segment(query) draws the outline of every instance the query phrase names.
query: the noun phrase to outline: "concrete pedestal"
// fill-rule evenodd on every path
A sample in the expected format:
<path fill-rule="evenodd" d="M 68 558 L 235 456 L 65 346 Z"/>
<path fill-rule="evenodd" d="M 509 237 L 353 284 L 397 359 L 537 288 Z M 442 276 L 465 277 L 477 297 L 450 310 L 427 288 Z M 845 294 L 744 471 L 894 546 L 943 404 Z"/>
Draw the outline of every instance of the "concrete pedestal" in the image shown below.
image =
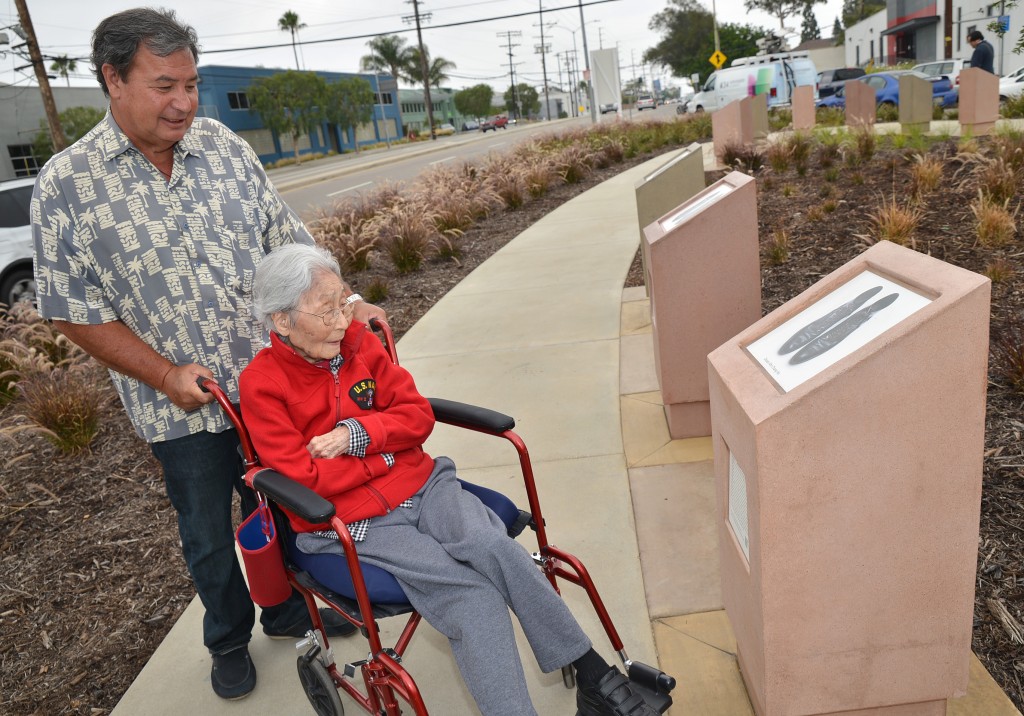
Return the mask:
<path fill-rule="evenodd" d="M 976 68 L 968 68 L 960 72 L 959 99 L 959 119 L 961 127 L 961 134 L 970 134 L 974 136 L 986 135 L 992 131 L 998 118 L 999 104 L 999 78 L 987 71 Z"/>
<path fill-rule="evenodd" d="M 792 100 L 792 122 L 794 131 L 805 131 L 812 130 L 816 124 L 816 114 L 814 100 L 814 90 L 811 86 L 803 85 L 794 88 Z"/>
<path fill-rule="evenodd" d="M 965 694 L 968 681 L 982 477 L 990 288 L 986 278 L 888 242 L 882 241 L 713 351 L 708 358 L 723 600 L 735 633 L 743 678 L 758 716 L 860 715 L 865 716 L 941 716 L 948 698 Z"/>
<path fill-rule="evenodd" d="M 751 114 L 751 119 L 754 141 L 764 141 L 770 132 L 770 128 L 768 116 L 767 94 L 760 94 L 748 98 L 749 100 L 746 105 Z"/>
<path fill-rule="evenodd" d="M 905 134 L 916 132 L 927 132 L 930 128 L 934 104 L 933 99 L 932 84 L 927 80 L 909 75 L 899 76 L 899 121 L 901 125 L 901 132 Z"/>
<path fill-rule="evenodd" d="M 739 146 L 752 144 L 754 140 L 753 115 L 750 103 L 750 97 L 734 101 L 712 114 L 712 128 L 714 152 L 717 160 L 721 163 L 725 148 L 730 145 Z"/>
<path fill-rule="evenodd" d="M 876 92 L 873 88 L 862 82 L 854 80 L 846 82 L 844 86 L 846 123 L 849 127 L 872 127 L 876 122 Z"/>
<path fill-rule="evenodd" d="M 734 171 L 644 229 L 644 240 L 648 245 L 650 277 L 650 300 L 656 370 L 672 439 L 711 435 L 711 425 L 706 363 L 708 353 L 761 316 L 761 301 L 757 220 L 756 186 L 752 177 Z"/>
<path fill-rule="evenodd" d="M 705 188 L 703 155 L 700 143 L 694 143 L 635 184 L 635 192 L 645 286 L 649 295 L 650 291 L 648 244 L 642 239 L 644 228 Z"/>

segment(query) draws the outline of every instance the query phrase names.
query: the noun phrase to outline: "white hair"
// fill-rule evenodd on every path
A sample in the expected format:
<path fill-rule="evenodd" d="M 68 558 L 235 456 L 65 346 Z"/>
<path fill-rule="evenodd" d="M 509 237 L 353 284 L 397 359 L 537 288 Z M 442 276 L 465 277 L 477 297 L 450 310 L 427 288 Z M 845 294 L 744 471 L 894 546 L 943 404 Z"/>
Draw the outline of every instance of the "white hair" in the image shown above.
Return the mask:
<path fill-rule="evenodd" d="M 279 312 L 290 312 L 297 309 L 304 294 L 312 287 L 316 274 L 323 272 L 332 273 L 341 278 L 340 268 L 336 259 L 326 250 L 317 246 L 293 243 L 275 249 L 259 263 L 254 278 L 252 298 L 254 316 L 270 331 L 274 330 L 273 315 Z"/>

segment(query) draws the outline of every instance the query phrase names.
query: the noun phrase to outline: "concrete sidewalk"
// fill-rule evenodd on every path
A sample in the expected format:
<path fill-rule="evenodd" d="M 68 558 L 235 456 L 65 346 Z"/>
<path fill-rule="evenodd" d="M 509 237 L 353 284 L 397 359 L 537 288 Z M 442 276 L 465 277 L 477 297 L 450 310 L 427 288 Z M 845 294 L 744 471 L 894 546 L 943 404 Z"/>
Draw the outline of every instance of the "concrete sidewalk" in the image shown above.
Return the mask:
<path fill-rule="evenodd" d="M 740 716 L 752 713 L 736 664 L 735 646 L 719 594 L 710 439 L 669 440 L 654 370 L 649 308 L 642 289 L 621 288 L 638 244 L 634 184 L 674 155 L 674 151 L 627 171 L 568 202 L 525 231 L 448 293 L 403 337 L 399 354 L 424 394 L 488 406 L 514 416 L 531 453 L 551 541 L 577 554 L 590 570 L 631 658 L 658 665 L 678 679 L 673 714 Z M 249 647 L 260 676 L 256 691 L 242 702 L 224 702 L 209 687 L 210 659 L 201 642 L 202 606 L 194 599 L 117 707 L 114 715 L 311 713 L 296 674 L 293 642 L 268 640 L 257 628 Z M 432 455 L 452 455 L 465 478 L 500 490 L 521 502 L 522 492 L 515 452 L 501 441 L 440 425 L 426 447 Z M 404 660 L 433 714 L 460 716 L 477 713 L 453 663 L 446 640 L 424 622 Z M 520 649 L 537 711 L 545 716 L 575 713 L 574 692 L 562 687 L 560 674 L 541 674 L 521 638 Z M 969 696 L 950 703 L 950 715 L 1007 716 L 1018 713 L 975 659 Z M 609 662 L 615 658 L 583 591 L 566 584 L 566 600 Z M 339 662 L 364 657 L 365 641 L 358 637 L 333 642 Z M 404 619 L 382 621 L 386 641 L 395 639 Z M 519 539 L 530 549 L 536 548 L 529 532 Z M 713 164 L 709 146 L 704 149 L 706 166 Z M 343 696 L 348 712 L 361 713 Z"/>

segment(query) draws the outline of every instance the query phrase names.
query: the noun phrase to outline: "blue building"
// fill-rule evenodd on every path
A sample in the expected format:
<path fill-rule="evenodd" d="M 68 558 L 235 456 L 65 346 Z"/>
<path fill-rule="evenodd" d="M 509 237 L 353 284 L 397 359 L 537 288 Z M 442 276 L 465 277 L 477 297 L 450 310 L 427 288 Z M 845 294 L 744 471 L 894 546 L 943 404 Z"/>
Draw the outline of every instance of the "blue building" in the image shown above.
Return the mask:
<path fill-rule="evenodd" d="M 288 135 L 281 136 L 264 127 L 259 116 L 250 110 L 246 91 L 256 78 L 271 76 L 284 71 L 280 69 L 254 68 L 217 65 L 200 66 L 199 105 L 198 115 L 217 119 L 241 136 L 253 147 L 263 162 L 267 163 L 295 155 L 292 140 Z M 299 154 L 355 151 L 357 143 L 360 147 L 402 138 L 401 120 L 397 100 L 397 82 L 389 75 L 325 72 L 315 72 L 329 83 L 345 78 L 358 77 L 369 82 L 377 97 L 371 122 L 344 131 L 334 124 L 324 123 L 317 131 L 299 138 Z"/>

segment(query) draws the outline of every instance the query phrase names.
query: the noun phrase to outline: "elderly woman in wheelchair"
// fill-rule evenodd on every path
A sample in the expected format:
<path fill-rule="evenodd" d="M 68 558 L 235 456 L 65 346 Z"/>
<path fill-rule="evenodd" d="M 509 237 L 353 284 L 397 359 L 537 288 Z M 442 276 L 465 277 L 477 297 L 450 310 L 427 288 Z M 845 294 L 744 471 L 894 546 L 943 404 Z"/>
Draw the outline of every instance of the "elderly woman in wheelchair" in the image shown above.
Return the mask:
<path fill-rule="evenodd" d="M 534 715 L 509 612 L 515 612 L 542 671 L 549 672 L 571 664 L 576 671 L 578 711 L 584 715 L 653 716 L 657 713 L 619 670 L 603 660 L 556 591 L 537 568 L 529 553 L 506 533 L 506 526 L 475 496 L 460 487 L 452 460 L 427 456 L 422 446 L 435 425 L 430 403 L 418 392 L 411 375 L 394 362 L 364 324 L 352 321 L 337 262 L 322 248 L 293 244 L 274 251 L 260 263 L 254 279 L 253 300 L 256 316 L 270 331 L 271 345 L 260 352 L 240 376 L 241 409 L 261 463 L 308 487 L 332 503 L 352 534 L 361 561 L 381 567 L 395 576 L 414 608 L 448 640 L 464 681 L 482 714 Z M 336 534 L 289 514 L 298 549 L 307 554 L 342 554 Z"/>

